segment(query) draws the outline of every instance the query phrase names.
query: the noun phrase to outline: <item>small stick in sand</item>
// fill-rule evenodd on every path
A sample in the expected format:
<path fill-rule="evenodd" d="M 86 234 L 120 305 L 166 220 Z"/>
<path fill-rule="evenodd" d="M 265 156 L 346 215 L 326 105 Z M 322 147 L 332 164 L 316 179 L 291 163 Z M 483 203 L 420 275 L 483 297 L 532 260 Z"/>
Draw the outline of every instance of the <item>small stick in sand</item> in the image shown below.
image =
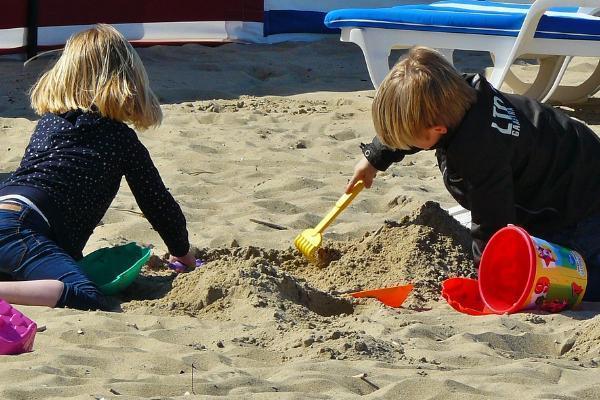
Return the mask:
<path fill-rule="evenodd" d="M 182 173 L 190 175 L 195 176 L 203 174 L 215 174 L 215 172 L 203 170 L 196 171 L 192 171 L 178 170 Z"/>
<path fill-rule="evenodd" d="M 362 380 L 368 384 L 376 390 L 378 390 L 381 388 L 369 380 L 367 378 L 367 373 L 362 373 L 357 375 L 351 376 L 354 378 L 358 378 Z"/>
<path fill-rule="evenodd" d="M 288 228 L 284 226 L 279 225 L 272 223 L 251 218 L 249 220 L 252 222 L 269 227 L 274 229 L 281 230 L 287 230 Z"/>
<path fill-rule="evenodd" d="M 117 207 L 109 207 L 115 210 L 130 213 L 140 216 L 140 217 L 145 218 L 144 214 L 141 212 L 140 212 L 133 210 Z"/>
<path fill-rule="evenodd" d="M 196 368 L 193 362 L 191 364 L 191 391 L 195 396 L 194 385 L 194 369 L 196 369 Z"/>

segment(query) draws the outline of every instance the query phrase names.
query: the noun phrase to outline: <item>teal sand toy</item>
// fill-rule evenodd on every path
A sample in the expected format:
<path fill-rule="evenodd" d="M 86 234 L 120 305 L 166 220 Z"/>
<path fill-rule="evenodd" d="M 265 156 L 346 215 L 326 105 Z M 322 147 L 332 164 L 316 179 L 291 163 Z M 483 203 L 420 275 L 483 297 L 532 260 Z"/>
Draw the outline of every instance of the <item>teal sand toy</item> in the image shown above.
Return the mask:
<path fill-rule="evenodd" d="M 84 273 L 95 283 L 104 295 L 114 295 L 122 291 L 130 285 L 138 276 L 142 267 L 148 260 L 151 254 L 151 249 L 147 248 L 141 247 L 134 243 L 107 248 L 101 248 L 89 254 L 79 261 L 79 265 Z"/>

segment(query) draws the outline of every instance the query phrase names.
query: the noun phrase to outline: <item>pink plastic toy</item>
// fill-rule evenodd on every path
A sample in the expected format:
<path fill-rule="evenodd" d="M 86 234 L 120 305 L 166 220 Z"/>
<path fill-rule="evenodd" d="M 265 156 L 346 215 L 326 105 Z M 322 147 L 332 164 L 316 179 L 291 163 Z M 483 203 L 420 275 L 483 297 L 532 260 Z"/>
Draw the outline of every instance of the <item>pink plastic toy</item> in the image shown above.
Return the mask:
<path fill-rule="evenodd" d="M 31 320 L 14 308 L 6 301 L 0 299 L 0 355 L 19 354 L 25 352 L 31 351 L 37 329 L 36 323 Z"/>

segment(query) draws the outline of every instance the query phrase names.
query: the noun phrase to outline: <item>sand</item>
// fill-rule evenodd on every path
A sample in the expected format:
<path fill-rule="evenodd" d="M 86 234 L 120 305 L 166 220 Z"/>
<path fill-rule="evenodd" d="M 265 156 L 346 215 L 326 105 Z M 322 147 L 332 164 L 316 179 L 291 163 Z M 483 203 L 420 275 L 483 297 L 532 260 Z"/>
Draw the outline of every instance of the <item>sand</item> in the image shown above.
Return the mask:
<path fill-rule="evenodd" d="M 114 312 L 87 312 L 36 307 L 18 307 L 41 326 L 32 353 L 0 357 L 0 399 L 172 399 L 181 398 L 274 399 L 481 399 L 485 398 L 600 399 L 597 367 L 600 362 L 600 307 L 587 302 L 580 311 L 473 317 L 458 313 L 440 299 L 440 283 L 449 276 L 475 277 L 468 232 L 442 210 L 455 204 L 445 190 L 432 152 L 421 152 L 379 174 L 373 188 L 363 191 L 325 233 L 323 265 L 313 266 L 291 247 L 298 232 L 315 225 L 338 199 L 360 153 L 358 145 L 373 136 L 369 110 L 373 92 L 359 48 L 333 39 L 312 43 L 287 43 L 267 46 L 249 45 L 154 47 L 139 50 L 166 115 L 162 127 L 140 133 L 166 183 L 186 214 L 192 244 L 205 265 L 180 276 L 165 268 L 166 248 L 139 210 L 126 182 L 84 251 L 132 241 L 153 246 L 153 257 L 138 280 L 116 300 Z M 21 59 L 0 56 L 0 175 L 15 170 L 36 120 L 27 103 L 26 90 L 53 58 L 45 56 L 23 67 Z M 410 283 L 416 286 L 402 308 L 390 308 L 372 299 L 352 299 L 347 292 Z M 595 97 L 582 105 L 568 105 L 562 109 L 600 131 L 600 104 Z M 483 71 L 491 63 L 485 54 L 457 53 L 457 66 L 464 71 Z M 595 60 L 578 60 L 568 80 L 581 79 L 592 70 Z M 535 66 L 526 63 L 515 68 L 523 76 L 530 76 Z"/>

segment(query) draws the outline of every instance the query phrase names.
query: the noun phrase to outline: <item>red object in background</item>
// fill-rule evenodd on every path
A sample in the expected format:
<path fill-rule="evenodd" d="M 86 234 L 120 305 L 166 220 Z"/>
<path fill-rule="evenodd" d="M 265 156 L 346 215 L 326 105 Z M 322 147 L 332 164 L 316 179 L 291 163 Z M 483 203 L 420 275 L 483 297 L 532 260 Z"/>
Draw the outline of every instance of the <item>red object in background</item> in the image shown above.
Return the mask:
<path fill-rule="evenodd" d="M 2 12 L 0 12 L 0 30 L 10 30 L 18 28 L 23 28 L 27 26 L 27 22 L 28 2 L 24 0 L 2 0 Z M 5 54 L 18 53 L 23 51 L 25 43 L 8 45 L 5 43 L 0 43 L 0 55 Z"/>
<path fill-rule="evenodd" d="M 0 14 L 0 29 L 21 28 L 27 26 L 27 1 L 21 0 L 2 0 L 2 8 L 3 10 Z"/>
<path fill-rule="evenodd" d="M 459 312 L 471 315 L 484 315 L 493 314 L 493 312 L 486 307 L 480 295 L 478 281 L 474 279 L 457 277 L 444 280 L 442 284 L 442 295 L 450 305 L 452 307 Z"/>
<path fill-rule="evenodd" d="M 214 37 L 214 26 L 209 23 L 243 22 L 262 23 L 264 16 L 264 2 L 260 0 L 230 0 L 212 3 L 195 0 L 171 0 L 167 2 L 159 0 L 104 0 L 101 5 L 85 5 L 79 0 L 1 0 L 3 11 L 0 15 L 0 54 L 27 52 L 29 57 L 33 56 L 37 50 L 60 48 L 71 34 L 82 29 L 82 26 L 104 23 L 116 25 L 120 24 L 124 25 L 121 30 L 135 45 L 180 44 L 196 42 L 209 43 L 220 43 L 228 38 L 227 34 L 222 34 L 223 37 Z M 177 23 L 193 23 L 195 22 L 208 23 L 208 28 L 198 28 L 189 36 L 178 37 Z M 158 28 L 153 27 L 148 35 L 144 24 L 163 23 Z M 30 27 L 37 27 L 41 30 L 50 29 L 40 35 L 36 29 L 26 30 Z"/>
<path fill-rule="evenodd" d="M 56 26 L 93 24 L 101 22 L 110 24 L 127 23 L 176 22 L 191 21 L 249 21 L 262 22 L 263 16 L 263 1 L 253 0 L 229 0 L 208 4 L 204 1 L 192 0 L 170 0 L 166 2 L 162 0 L 104 0 L 101 6 L 81 6 L 81 0 L 45 0 L 39 2 L 38 26 Z"/>

